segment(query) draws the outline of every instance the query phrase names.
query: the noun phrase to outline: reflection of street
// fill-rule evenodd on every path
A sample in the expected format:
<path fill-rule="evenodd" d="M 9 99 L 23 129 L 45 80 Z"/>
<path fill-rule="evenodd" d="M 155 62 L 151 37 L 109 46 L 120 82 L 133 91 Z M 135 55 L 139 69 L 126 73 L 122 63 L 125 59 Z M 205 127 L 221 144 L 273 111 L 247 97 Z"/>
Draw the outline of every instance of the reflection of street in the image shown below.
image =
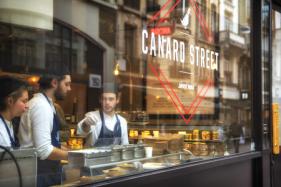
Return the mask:
<path fill-rule="evenodd" d="M 251 140 L 250 142 L 250 138 L 246 138 L 245 142 L 244 144 L 240 144 L 238 139 L 238 143 L 235 142 L 235 144 L 233 139 L 231 139 L 229 141 L 227 147 L 228 152 L 231 154 L 239 153 L 243 153 L 253 151 L 253 146 Z M 238 151 L 235 151 L 235 146 L 237 146 L 238 144 Z"/>
<path fill-rule="evenodd" d="M 187 124 L 190 122 L 196 112 L 198 107 L 201 103 L 205 97 L 208 90 L 212 84 L 212 81 L 208 80 L 208 78 L 204 85 L 192 101 L 191 105 L 189 106 L 184 106 L 184 105 L 178 95 L 176 94 L 174 89 L 164 74 L 159 67 L 158 71 L 154 68 L 152 64 L 148 64 L 150 69 L 152 72 L 157 78 L 161 85 L 164 89 L 167 95 L 171 100 L 174 106 L 177 111 L 175 114 L 179 114 L 185 122 Z M 186 119 L 185 114 L 189 114 L 189 115 L 188 119 Z M 157 109 L 159 110 L 158 106 Z M 148 102 L 151 103 L 151 102 L 152 101 Z"/>

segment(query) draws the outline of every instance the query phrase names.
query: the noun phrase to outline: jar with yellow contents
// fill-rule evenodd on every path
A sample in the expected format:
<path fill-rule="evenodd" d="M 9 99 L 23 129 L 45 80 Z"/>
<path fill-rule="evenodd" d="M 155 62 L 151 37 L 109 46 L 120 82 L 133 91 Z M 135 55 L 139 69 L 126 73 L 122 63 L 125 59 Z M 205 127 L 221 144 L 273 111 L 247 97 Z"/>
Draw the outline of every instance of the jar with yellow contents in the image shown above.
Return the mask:
<path fill-rule="evenodd" d="M 188 140 L 192 140 L 192 133 L 188 133 L 185 135 L 185 139 Z"/>
<path fill-rule="evenodd" d="M 193 141 L 194 140 L 199 140 L 200 139 L 199 134 L 199 129 L 194 129 L 192 132 Z"/>
<path fill-rule="evenodd" d="M 67 142 L 68 147 L 70 147 L 72 149 L 82 149 L 83 147 L 84 140 L 83 137 L 77 136 L 72 136 L 74 137 L 70 137 Z"/>
<path fill-rule="evenodd" d="M 218 130 L 213 130 L 212 133 L 212 140 L 218 141 L 219 139 L 219 134 Z"/>
<path fill-rule="evenodd" d="M 210 131 L 206 130 L 204 130 L 201 132 L 202 140 L 211 140 L 211 135 Z"/>

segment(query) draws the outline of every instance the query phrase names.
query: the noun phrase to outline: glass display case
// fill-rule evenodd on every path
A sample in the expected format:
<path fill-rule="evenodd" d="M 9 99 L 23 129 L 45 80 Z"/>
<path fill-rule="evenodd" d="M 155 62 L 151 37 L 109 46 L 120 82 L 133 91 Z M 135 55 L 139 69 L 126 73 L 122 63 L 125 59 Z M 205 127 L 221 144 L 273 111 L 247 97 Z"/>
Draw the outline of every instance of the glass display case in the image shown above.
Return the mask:
<path fill-rule="evenodd" d="M 96 148 L 72 151 L 70 152 L 69 159 L 68 163 L 64 167 L 64 171 L 65 179 L 62 184 L 62 186 L 77 186 L 113 178 L 123 176 L 132 175 L 164 168 L 177 166 L 181 164 L 198 161 L 202 159 L 202 158 L 194 156 L 191 152 L 187 150 L 179 152 L 160 155 L 156 156 L 149 153 L 153 149 L 148 149 L 152 147 L 141 145 L 126 145 L 128 146 L 108 147 Z"/>
<path fill-rule="evenodd" d="M 226 156 L 243 151 L 249 151 L 255 149 L 250 145 L 254 146 L 252 140 L 247 131 L 245 134 L 243 128 L 238 129 L 233 125 L 225 124 L 219 121 L 217 122 L 204 124 L 202 119 L 201 124 L 194 124 L 186 125 L 181 123 L 177 123 L 176 119 L 172 122 L 163 121 L 159 120 L 159 125 L 154 121 L 148 121 L 144 122 L 136 121 L 128 123 L 129 139 L 131 143 L 143 142 L 149 144 L 155 149 L 154 154 L 172 153 L 172 152 L 168 145 L 170 140 L 178 141 L 176 151 L 183 150 L 188 150 L 192 152 L 195 156 L 205 156 L 205 158 L 210 158 L 218 156 Z M 160 149 L 161 149 L 159 153 L 155 151 Z M 167 145 L 165 147 L 165 141 Z"/>

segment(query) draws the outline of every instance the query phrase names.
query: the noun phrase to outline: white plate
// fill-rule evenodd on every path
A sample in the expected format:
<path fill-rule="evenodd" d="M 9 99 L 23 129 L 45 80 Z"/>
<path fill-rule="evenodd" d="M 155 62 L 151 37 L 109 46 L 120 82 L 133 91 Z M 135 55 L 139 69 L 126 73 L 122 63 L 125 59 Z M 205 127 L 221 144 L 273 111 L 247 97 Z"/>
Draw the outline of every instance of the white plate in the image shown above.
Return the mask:
<path fill-rule="evenodd" d="M 166 167 L 163 163 L 144 163 L 143 165 L 143 169 L 160 169 Z"/>

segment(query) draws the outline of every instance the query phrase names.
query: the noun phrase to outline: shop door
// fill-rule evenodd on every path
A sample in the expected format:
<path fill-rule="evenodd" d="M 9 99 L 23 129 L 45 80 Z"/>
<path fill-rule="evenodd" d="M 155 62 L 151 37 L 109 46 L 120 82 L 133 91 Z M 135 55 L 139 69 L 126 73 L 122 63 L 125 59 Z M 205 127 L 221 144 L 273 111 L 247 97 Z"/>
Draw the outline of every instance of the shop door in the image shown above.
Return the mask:
<path fill-rule="evenodd" d="M 272 69 L 272 107 L 272 111 L 273 115 L 272 122 L 273 126 L 272 127 L 273 131 L 272 144 L 273 145 L 272 152 L 272 187 L 281 187 L 281 176 L 280 178 L 281 170 L 281 155 L 280 151 L 281 151 L 280 147 L 281 143 L 280 139 L 281 131 L 280 133 L 281 127 L 281 117 L 281 79 L 281 8 L 275 7 L 273 8 L 272 15 Z M 273 140 L 275 136 L 275 141 Z M 276 145 L 275 147 L 274 149 L 274 145 Z"/>

